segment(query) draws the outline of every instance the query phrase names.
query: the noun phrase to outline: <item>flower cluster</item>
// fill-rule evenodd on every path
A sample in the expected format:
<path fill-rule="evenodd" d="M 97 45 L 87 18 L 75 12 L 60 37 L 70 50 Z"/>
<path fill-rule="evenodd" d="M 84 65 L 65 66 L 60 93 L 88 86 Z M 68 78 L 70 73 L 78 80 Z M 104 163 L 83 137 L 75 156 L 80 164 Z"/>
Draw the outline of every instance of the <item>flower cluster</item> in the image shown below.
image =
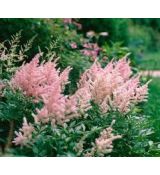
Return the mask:
<path fill-rule="evenodd" d="M 88 111 L 91 107 L 90 101 L 92 100 L 99 105 L 101 109 L 104 113 L 110 110 L 118 110 L 124 113 L 129 111 L 132 105 L 136 104 L 146 99 L 147 95 L 147 84 L 140 86 L 139 77 L 132 77 L 132 72 L 128 62 L 125 57 L 117 62 L 110 62 L 106 67 L 102 68 L 100 64 L 96 61 L 91 67 L 83 73 L 78 84 L 78 89 L 74 94 L 70 95 L 64 95 L 64 90 L 65 86 L 68 82 L 68 77 L 70 69 L 69 67 L 62 71 L 61 73 L 59 69 L 56 69 L 56 63 L 50 61 L 45 63 L 39 64 L 39 56 L 36 56 L 31 62 L 24 65 L 16 72 L 11 82 L 14 88 L 20 88 L 27 95 L 32 96 L 39 100 L 42 100 L 44 106 L 40 109 L 37 109 L 37 113 L 33 115 L 34 119 L 36 123 L 44 123 L 44 124 L 49 122 L 53 125 L 59 124 L 62 125 L 67 122 L 74 118 L 80 117 Z M 111 128 L 107 128 L 106 130 L 102 132 L 100 138 L 96 140 L 96 146 L 98 150 L 108 149 L 109 150 L 111 149 L 112 141 L 117 138 L 111 134 L 112 130 Z M 23 132 L 16 133 L 17 137 L 15 138 L 14 143 L 17 144 L 25 143 L 27 138 L 28 140 L 31 133 L 25 130 L 32 131 L 31 127 L 25 120 L 23 126 L 21 130 Z"/>
<path fill-rule="evenodd" d="M 105 129 L 100 133 L 100 137 L 96 139 L 95 143 L 97 152 L 100 156 L 101 155 L 112 152 L 113 147 L 112 142 L 117 139 L 119 139 L 122 137 L 119 135 L 115 135 L 111 132 L 113 131 L 112 127 L 109 127 Z"/>
<path fill-rule="evenodd" d="M 84 44 L 83 45 L 84 49 L 82 50 L 81 51 L 81 52 L 83 55 L 91 57 L 94 62 L 95 60 L 96 59 L 98 54 L 101 49 L 97 44 L 98 43 L 86 43 Z"/>
<path fill-rule="evenodd" d="M 82 75 L 79 83 L 79 87 L 86 87 L 88 86 L 91 93 L 92 98 L 94 102 L 98 104 L 103 112 L 107 112 L 112 109 L 113 110 L 118 110 L 121 112 L 127 112 L 130 110 L 131 106 L 136 104 L 146 99 L 147 97 L 148 89 L 147 87 L 148 83 L 142 86 L 140 86 L 139 76 L 135 77 L 131 77 L 132 73 L 131 68 L 128 61 L 124 58 L 122 59 L 121 59 L 117 62 L 111 62 L 104 68 L 102 68 L 100 64 L 96 61 L 92 66 L 91 68 L 85 71 L 83 75 Z"/>
<path fill-rule="evenodd" d="M 18 136 L 14 139 L 13 143 L 15 143 L 15 145 L 24 145 L 28 143 L 28 140 L 32 137 L 32 133 L 34 130 L 34 126 L 33 128 L 32 124 L 29 123 L 28 125 L 28 123 L 26 119 L 27 118 L 24 118 L 23 125 L 19 132 L 15 132 L 16 136 Z"/>
<path fill-rule="evenodd" d="M 113 146 L 112 144 L 114 140 L 116 140 L 122 138 L 122 136 L 120 135 L 115 135 L 111 132 L 113 132 L 113 128 L 112 127 L 115 122 L 115 120 L 113 120 L 110 126 L 102 131 L 100 134 L 100 136 L 96 139 L 90 152 L 87 152 L 85 156 L 90 157 L 95 155 L 96 154 L 98 156 L 103 156 L 108 153 L 112 152 Z"/>
<path fill-rule="evenodd" d="M 52 125 L 58 124 L 62 124 L 72 119 L 73 118 L 80 117 L 82 113 L 83 114 L 89 109 L 91 108 L 90 101 L 91 97 L 89 92 L 88 94 L 88 90 L 85 87 L 83 88 L 78 89 L 73 95 L 69 96 L 64 96 L 64 95 L 60 93 L 60 90 L 56 84 L 52 88 L 48 93 L 42 95 L 43 100 L 44 104 L 43 108 L 39 110 L 40 109 L 37 109 L 37 113 L 38 114 L 34 115 L 35 122 L 37 122 L 48 123 L 50 120 Z"/>
<path fill-rule="evenodd" d="M 70 69 L 69 67 L 65 69 L 61 74 L 60 71 L 56 69 L 56 62 L 52 62 L 50 61 L 46 63 L 39 65 L 39 59 L 40 55 L 38 53 L 31 62 L 21 66 L 20 68 L 15 74 L 11 81 L 11 85 L 15 88 L 19 88 L 20 89 L 28 96 L 32 96 L 36 98 L 37 99 L 41 98 L 43 94 L 46 94 L 51 89 L 50 87 L 54 86 L 54 84 L 58 85 L 60 89 L 63 89 L 64 87 L 68 82 L 68 75 L 70 71 Z"/>

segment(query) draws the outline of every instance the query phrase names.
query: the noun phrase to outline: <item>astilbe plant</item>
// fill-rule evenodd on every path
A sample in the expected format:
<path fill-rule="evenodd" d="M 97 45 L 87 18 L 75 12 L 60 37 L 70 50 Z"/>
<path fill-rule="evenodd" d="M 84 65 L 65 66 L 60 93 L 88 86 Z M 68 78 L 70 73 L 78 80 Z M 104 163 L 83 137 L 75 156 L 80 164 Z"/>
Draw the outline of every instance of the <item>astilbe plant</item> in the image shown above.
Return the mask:
<path fill-rule="evenodd" d="M 19 69 L 11 80 L 11 84 L 13 88 L 22 90 L 27 96 L 31 96 L 35 97 L 35 102 L 42 100 L 44 105 L 41 109 L 37 109 L 37 114 L 33 114 L 36 123 L 47 123 L 51 121 L 52 125 L 57 124 L 63 124 L 71 119 L 79 116 L 90 108 L 91 106 L 89 102 L 90 100 L 90 94 L 87 88 L 83 87 L 78 89 L 73 95 L 63 95 L 64 87 L 68 82 L 68 76 L 70 69 L 68 66 L 64 71 L 60 73 L 60 69 L 56 69 L 56 63 L 50 61 L 46 63 L 39 64 L 39 54 L 29 63 L 24 65 Z M 17 136 L 22 138 L 22 134 L 20 132 Z M 24 139 L 20 139 L 22 141 L 22 145 Z M 18 138 L 15 140 L 19 140 Z M 25 133 L 24 136 L 25 138 Z"/>
<path fill-rule="evenodd" d="M 126 113 L 130 110 L 132 106 L 146 99 L 147 97 L 147 84 L 140 86 L 139 76 L 133 77 L 132 74 L 131 68 L 126 58 L 123 58 L 117 62 L 111 61 L 106 67 L 102 68 L 100 64 L 97 60 L 90 68 L 83 73 L 78 84 L 78 90 L 73 94 L 65 95 L 64 92 L 65 86 L 68 82 L 68 78 L 71 68 L 67 68 L 61 72 L 60 70 L 56 68 L 57 64 L 54 62 L 48 61 L 48 62 L 39 64 L 39 56 L 37 55 L 31 62 L 24 65 L 17 71 L 11 81 L 11 85 L 15 88 L 21 89 L 26 95 L 35 97 L 35 104 L 38 100 L 43 102 L 43 106 L 41 109 L 37 109 L 37 113 L 33 114 L 34 120 L 34 124 L 28 124 L 25 118 L 22 129 L 18 132 L 16 132 L 17 137 L 12 141 L 17 145 L 27 146 L 31 139 L 36 129 L 35 125 L 56 127 L 60 126 L 63 127 L 67 123 L 83 116 L 85 117 L 82 120 L 86 121 L 85 116 L 87 117 L 87 111 L 92 107 L 91 102 L 92 101 L 100 107 L 102 113 L 108 113 L 113 110 L 113 111 L 117 110 L 122 113 Z M 95 143 L 89 152 L 86 152 L 86 156 L 97 154 L 97 155 L 101 156 L 113 150 L 112 141 L 121 137 L 121 136 L 112 134 L 112 123 L 110 127 L 101 128 L 101 132 L 99 138 L 95 139 Z"/>

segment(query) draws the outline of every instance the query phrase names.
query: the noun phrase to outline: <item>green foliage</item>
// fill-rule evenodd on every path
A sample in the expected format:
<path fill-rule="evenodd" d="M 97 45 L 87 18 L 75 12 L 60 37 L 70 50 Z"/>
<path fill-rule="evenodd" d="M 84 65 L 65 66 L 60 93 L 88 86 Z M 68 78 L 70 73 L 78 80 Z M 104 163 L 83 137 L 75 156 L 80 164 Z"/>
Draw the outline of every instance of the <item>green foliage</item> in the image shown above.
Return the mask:
<path fill-rule="evenodd" d="M 47 156 L 51 157 L 56 156 L 85 156 L 89 152 L 90 152 L 96 139 L 99 135 L 101 131 L 107 127 L 109 127 L 112 121 L 117 120 L 113 127 L 115 134 L 119 134 L 123 137 L 113 142 L 114 147 L 112 152 L 104 155 L 107 156 L 141 156 L 152 156 L 151 152 L 155 151 L 153 148 L 152 142 L 154 143 L 151 137 L 154 132 L 152 127 L 150 125 L 150 119 L 146 116 L 138 114 L 136 115 L 135 110 L 126 116 L 121 114 L 117 112 L 112 112 L 104 115 L 102 115 L 97 106 L 94 106 L 89 112 L 87 117 L 81 119 L 73 120 L 63 126 L 55 126 L 55 127 L 48 125 L 49 126 L 44 125 L 40 127 L 40 125 L 36 125 L 36 131 L 33 136 L 32 139 L 26 147 L 17 148 L 12 152 L 18 156 Z M 160 152 L 156 150 L 156 155 L 157 154 L 160 154 Z"/>
<path fill-rule="evenodd" d="M 18 120 L 22 121 L 23 117 L 27 117 L 30 121 L 32 117 L 31 116 L 33 111 L 35 110 L 36 104 L 33 103 L 33 99 L 25 96 L 22 92 L 13 90 L 9 88 L 5 88 L 5 90 L 4 90 L 1 98 L 0 99 L 0 120 L 5 120 L 9 121 L 11 120 L 20 121 Z"/>
<path fill-rule="evenodd" d="M 120 42 L 115 42 L 114 44 L 113 42 L 111 46 L 109 46 L 106 42 L 104 46 L 103 45 L 103 50 L 107 55 L 105 56 L 108 56 L 110 60 L 114 58 L 116 59 L 121 58 L 128 53 L 129 53 L 129 48 L 127 47 L 122 46 L 122 43 Z"/>
<path fill-rule="evenodd" d="M 141 70 L 159 70 L 160 68 L 160 52 L 147 52 L 143 54 L 142 57 L 139 62 L 139 65 L 138 65 Z"/>
<path fill-rule="evenodd" d="M 116 115 L 117 122 L 115 123 L 115 127 L 117 131 L 118 132 L 122 135 L 122 139 L 116 140 L 114 143 L 114 148 L 115 148 L 111 154 L 111 156 L 131 157 L 140 156 L 140 157 L 147 156 L 151 156 L 149 153 L 150 149 L 150 145 L 149 144 L 151 140 L 150 141 L 150 137 L 153 133 L 152 127 L 151 126 L 149 122 L 149 120 L 147 116 L 138 114 L 137 116 L 133 115 L 126 116 L 126 118 L 118 117 Z"/>
<path fill-rule="evenodd" d="M 149 96 L 148 103 L 144 105 L 142 109 L 144 114 L 149 116 L 150 117 L 149 119 L 150 125 L 154 128 L 154 132 L 151 137 L 153 141 L 153 145 L 155 150 L 155 144 L 158 144 L 160 143 L 159 141 L 160 139 L 160 106 L 160 95 L 159 91 L 160 87 L 160 79 L 158 78 L 153 78 L 152 81 L 149 86 Z M 156 148 L 157 149 L 159 149 L 157 145 Z M 154 156 L 156 154 L 158 154 L 154 152 Z"/>
<path fill-rule="evenodd" d="M 15 91 L 8 87 L 4 89 L 2 94 L 0 97 L 0 136 L 1 134 L 0 141 L 0 145 L 4 150 L 3 146 L 4 147 L 3 145 L 11 144 L 10 142 L 12 141 L 14 136 L 13 132 L 18 129 L 21 125 L 23 120 L 23 117 L 26 117 L 29 121 L 33 121 L 32 113 L 35 112 L 36 106 L 37 108 L 39 104 L 37 104 L 33 103 L 33 99 L 25 96 L 22 92 L 18 91 Z M 7 134 L 10 133 L 10 136 Z"/>
<path fill-rule="evenodd" d="M 148 26 L 153 28 L 154 29 L 159 30 L 160 32 L 160 18 L 133 18 L 132 21 L 137 24 L 147 26 L 148 28 Z"/>
<path fill-rule="evenodd" d="M 151 19 L 145 18 L 147 19 L 132 19 L 130 23 L 129 24 L 129 35 L 130 39 L 129 43 L 130 47 L 133 47 L 133 49 L 139 48 L 139 49 L 144 51 L 147 50 L 152 51 L 156 51 L 159 49 L 160 43 L 160 33 L 159 35 L 160 27 L 160 19 Z"/>
<path fill-rule="evenodd" d="M 23 45 L 23 43 L 25 43 L 31 38 L 36 36 L 36 39 L 32 48 L 29 53 L 30 53 L 30 56 L 32 56 L 38 52 L 38 46 L 39 46 L 44 50 L 47 45 L 51 42 L 52 36 L 52 21 L 54 20 L 44 19 L 25 19 L 13 18 L 11 19 L 8 18 L 4 19 L 0 19 L 0 42 L 4 41 L 5 40 L 10 39 L 9 37 L 22 30 L 23 37 L 21 39 L 21 43 L 19 44 Z"/>
<path fill-rule="evenodd" d="M 24 43 L 21 47 L 20 44 L 21 32 L 19 32 L 11 37 L 11 40 L 5 41 L 1 43 L 0 44 L 0 78 L 3 79 L 9 79 L 10 77 L 17 69 L 22 63 L 22 62 L 28 58 L 27 54 L 30 49 L 31 49 L 34 38 L 30 39 L 25 45 Z"/>
<path fill-rule="evenodd" d="M 143 50 L 148 48 L 150 47 L 152 42 L 151 41 L 152 39 L 150 34 L 150 30 L 147 28 L 143 26 L 135 25 L 131 26 L 129 29 L 129 33 L 130 37 L 129 38 L 129 42 L 131 47 L 136 49 L 138 48 L 139 50 Z"/>
<path fill-rule="evenodd" d="M 86 18 L 84 19 L 80 19 L 80 21 L 82 24 L 83 28 L 82 28 L 85 33 L 91 30 L 97 32 L 97 33 L 102 32 L 108 32 L 109 35 L 108 36 L 105 41 L 111 42 L 115 42 L 119 41 L 124 43 L 122 44 L 126 45 L 128 42 L 128 26 L 127 19 L 123 19 L 105 18 L 99 18 L 101 19 L 95 18 Z M 101 41 L 100 42 L 100 44 L 103 44 Z"/>

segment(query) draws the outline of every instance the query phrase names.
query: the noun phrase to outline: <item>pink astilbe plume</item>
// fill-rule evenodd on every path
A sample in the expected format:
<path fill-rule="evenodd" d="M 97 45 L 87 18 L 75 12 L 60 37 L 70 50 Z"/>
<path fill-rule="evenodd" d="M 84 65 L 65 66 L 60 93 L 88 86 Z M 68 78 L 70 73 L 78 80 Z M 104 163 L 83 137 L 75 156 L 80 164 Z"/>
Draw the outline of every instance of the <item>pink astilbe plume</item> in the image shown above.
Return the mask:
<path fill-rule="evenodd" d="M 69 83 L 68 79 L 71 68 L 69 67 L 62 71 L 61 73 L 59 69 L 56 69 L 56 62 L 49 61 L 45 63 L 39 64 L 39 55 L 37 55 L 31 62 L 24 65 L 17 71 L 11 81 L 13 88 L 18 88 L 22 90 L 27 96 L 32 96 L 36 98 L 34 99 L 41 100 L 44 104 L 42 109 L 37 109 L 37 114 L 33 114 L 35 122 L 39 122 L 46 123 L 50 122 L 53 124 L 62 124 L 66 122 L 75 117 L 81 116 L 81 114 L 88 110 L 91 107 L 90 102 L 91 95 L 88 91 L 88 88 L 83 87 L 78 89 L 73 95 L 65 96 L 63 93 L 66 84 Z"/>
<path fill-rule="evenodd" d="M 20 128 L 19 132 L 15 132 L 15 133 L 17 137 L 13 139 L 15 140 L 12 142 L 16 145 L 23 145 L 27 144 L 31 137 L 32 137 L 32 133 L 34 130 L 34 126 L 33 128 L 32 124 L 28 123 L 26 119 L 27 118 L 24 118 L 23 125 L 21 129 Z"/>
<path fill-rule="evenodd" d="M 132 73 L 131 68 L 128 61 L 124 58 L 116 62 L 111 61 L 105 68 L 102 68 L 100 64 L 96 61 L 91 67 L 91 68 L 85 71 L 81 78 L 79 82 L 79 87 L 89 87 L 93 101 L 99 105 L 103 113 L 110 111 L 108 110 L 114 109 L 118 110 L 121 112 L 127 112 L 130 110 L 131 106 L 136 104 L 139 102 L 146 100 L 148 91 L 147 84 L 143 86 L 140 86 L 139 76 L 135 77 L 131 77 Z"/>
<path fill-rule="evenodd" d="M 142 86 L 140 86 L 139 77 L 134 77 L 136 78 L 132 78 L 127 81 L 121 86 L 114 90 L 113 95 L 113 106 L 119 107 L 118 108 L 120 112 L 128 112 L 131 106 L 131 105 L 136 104 L 139 102 L 144 101 L 147 97 L 148 92 L 148 88 L 147 87 L 148 83 Z"/>
<path fill-rule="evenodd" d="M 113 146 L 113 141 L 119 139 L 123 137 L 120 135 L 115 135 L 113 134 L 113 130 L 112 126 L 115 122 L 115 120 L 113 120 L 110 126 L 105 129 L 101 132 L 99 137 L 97 138 L 96 139 L 94 144 L 91 150 L 91 152 L 89 152 L 84 156 L 91 157 L 89 156 L 94 156 L 96 154 L 99 156 L 103 156 L 108 153 L 112 152 Z"/>
<path fill-rule="evenodd" d="M 112 127 L 109 127 L 105 129 L 100 133 L 100 137 L 95 140 L 95 141 L 97 152 L 100 156 L 101 155 L 112 152 L 113 146 L 112 144 L 114 140 L 122 138 L 120 135 L 115 135 L 111 132 L 113 131 Z"/>
<path fill-rule="evenodd" d="M 38 71 L 39 55 L 38 55 L 29 63 L 21 66 L 21 67 L 16 73 L 13 78 L 12 77 L 11 83 L 14 88 L 18 88 L 22 90 L 23 90 L 24 93 L 29 96 L 33 96 L 37 97 L 37 90 L 38 90 L 41 79 L 40 76 L 40 72 Z"/>
<path fill-rule="evenodd" d="M 56 62 L 52 62 L 50 61 L 46 63 L 39 65 L 39 59 L 40 55 L 39 54 L 35 56 L 31 62 L 21 66 L 20 68 L 15 74 L 11 81 L 11 83 L 14 88 L 18 88 L 22 90 L 27 96 L 32 96 L 36 98 L 37 99 L 39 98 L 48 91 L 49 87 L 53 85 L 54 84 L 58 83 L 60 87 L 58 87 L 63 89 L 64 87 L 68 82 L 68 75 L 70 71 L 70 69 L 69 67 L 65 69 L 61 74 L 60 71 L 56 69 Z"/>
<path fill-rule="evenodd" d="M 37 115 L 34 116 L 36 122 L 48 123 L 50 121 L 54 122 L 53 121 L 53 120 L 59 123 L 61 123 L 61 121 L 65 119 L 65 101 L 66 97 L 62 94 L 61 93 L 61 87 L 58 82 L 55 82 L 53 86 L 51 87 L 49 87 L 48 92 L 42 95 L 42 97 L 44 105 L 42 109 L 37 109 Z"/>
<path fill-rule="evenodd" d="M 65 122 L 69 121 L 70 119 L 78 117 L 86 111 L 91 108 L 90 101 L 90 97 L 91 99 L 90 93 L 88 93 L 88 89 L 82 88 L 77 90 L 74 95 L 69 96 L 65 96 L 60 93 L 60 89 L 59 89 L 55 87 L 53 88 L 47 93 L 49 94 L 45 94 L 42 96 L 44 104 L 43 108 L 39 110 L 38 108 L 37 111 L 37 115 L 34 115 L 35 122 L 49 123 L 47 122 L 51 121 L 52 125 L 58 124 L 62 124 Z"/>
<path fill-rule="evenodd" d="M 73 21 L 72 18 L 64 18 L 63 20 L 64 24 L 72 24 Z"/>

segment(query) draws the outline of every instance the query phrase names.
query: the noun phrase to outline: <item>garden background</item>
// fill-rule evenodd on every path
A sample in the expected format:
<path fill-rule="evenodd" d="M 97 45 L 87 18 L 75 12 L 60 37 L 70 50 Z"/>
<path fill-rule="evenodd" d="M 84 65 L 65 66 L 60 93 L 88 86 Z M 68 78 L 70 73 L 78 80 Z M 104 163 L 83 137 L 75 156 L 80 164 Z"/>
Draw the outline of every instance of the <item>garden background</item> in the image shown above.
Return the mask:
<path fill-rule="evenodd" d="M 69 77 L 72 82 L 65 89 L 66 93 L 73 93 L 77 86 L 77 81 L 82 73 L 91 66 L 94 61 L 98 58 L 100 62 L 103 66 L 113 59 L 117 61 L 126 55 L 130 58 L 131 65 L 134 73 L 140 72 L 142 75 L 141 82 L 146 83 L 149 79 L 153 80 L 149 83 L 149 89 L 148 102 L 143 103 L 133 109 L 132 114 L 139 119 L 125 121 L 127 126 L 121 125 L 124 121 L 120 119 L 116 126 L 123 134 L 127 132 L 126 141 L 115 141 L 115 151 L 111 152 L 111 156 L 160 156 L 160 100 L 160 50 L 160 19 L 117 19 L 113 19 L 109 18 L 107 19 L 0 19 L 0 40 L 1 58 L 4 50 L 8 61 L 1 60 L 0 64 L 1 68 L 0 78 L 5 81 L 9 80 L 17 68 L 24 62 L 30 62 L 37 53 L 41 54 L 41 61 L 48 61 L 51 57 L 55 58 L 59 57 L 58 65 L 62 70 L 69 66 L 73 68 Z M 41 140 L 34 148 L 33 152 L 27 150 L 24 154 L 24 150 L 18 150 L 12 143 L 14 136 L 14 131 L 20 127 L 23 119 L 23 114 L 30 115 L 34 110 L 35 106 L 27 99 L 20 94 L 13 94 L 10 90 L 6 90 L 5 95 L 1 97 L 0 110 L 0 134 L 1 156 L 21 155 L 30 156 L 52 156 L 55 154 L 45 145 L 54 144 L 43 140 L 45 143 L 39 151 L 36 146 L 41 144 Z M 86 40 L 91 43 L 98 44 L 90 48 L 93 52 L 89 53 L 83 52 L 84 48 L 81 43 Z M 78 156 L 70 151 L 65 154 L 63 152 L 62 156 Z M 95 111 L 91 111 L 93 115 L 98 115 Z M 42 149 L 47 149 L 47 153 L 43 152 Z M 27 111 L 26 108 L 33 109 Z"/>

